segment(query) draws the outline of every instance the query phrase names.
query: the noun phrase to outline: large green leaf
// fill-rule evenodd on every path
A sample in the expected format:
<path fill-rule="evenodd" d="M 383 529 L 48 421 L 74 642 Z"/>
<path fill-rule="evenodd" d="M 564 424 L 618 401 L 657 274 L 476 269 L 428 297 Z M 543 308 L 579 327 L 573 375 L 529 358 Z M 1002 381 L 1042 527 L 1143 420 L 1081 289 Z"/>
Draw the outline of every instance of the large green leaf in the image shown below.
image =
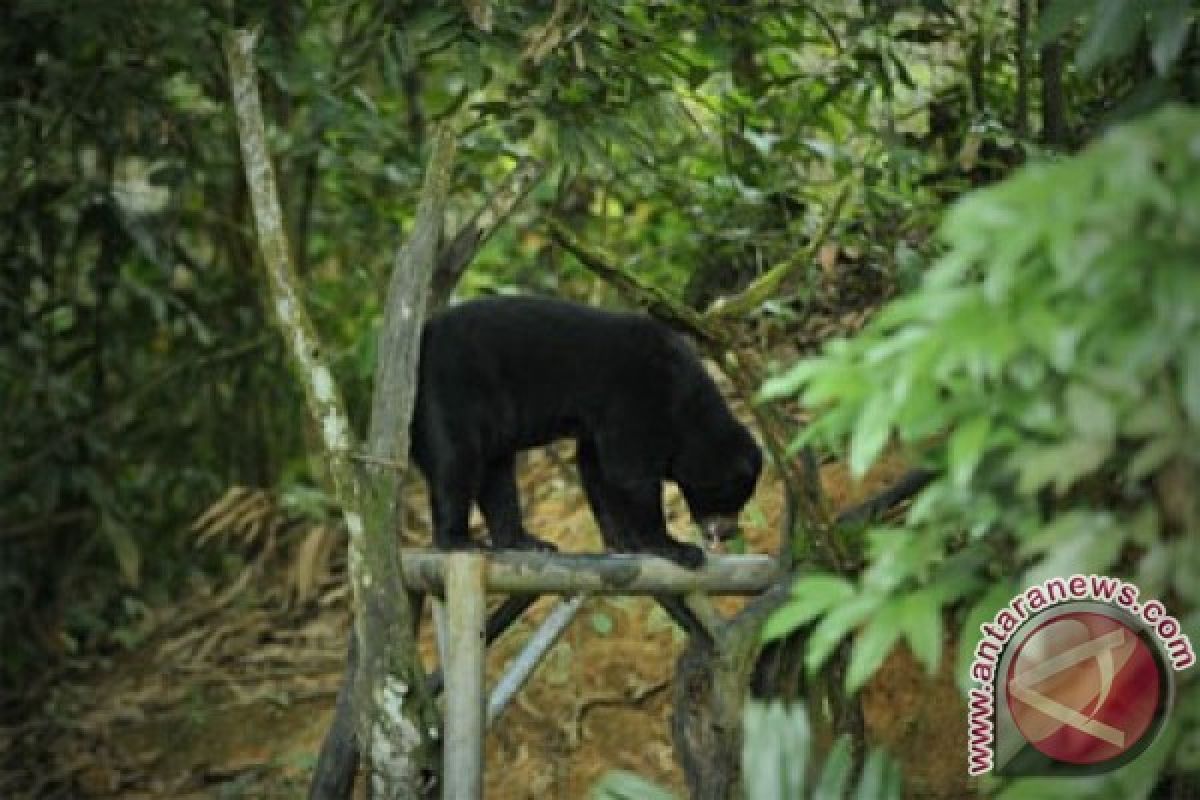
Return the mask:
<path fill-rule="evenodd" d="M 1073 382 L 1067 386 L 1065 394 L 1067 416 L 1076 432 L 1086 438 L 1103 441 L 1114 439 L 1116 432 L 1116 412 L 1111 403 L 1101 394 L 1094 389 L 1082 383 Z"/>
<path fill-rule="evenodd" d="M 897 622 L 914 656 L 926 669 L 929 674 L 934 674 L 941 660 L 943 637 L 942 610 L 939 594 L 931 589 L 911 593 L 903 599 Z"/>
<path fill-rule="evenodd" d="M 1082 73 L 1087 73 L 1104 63 L 1124 56 L 1131 50 L 1143 28 L 1146 6 L 1138 0 L 1098 0 L 1096 9 L 1084 38 L 1076 54 L 1076 64 Z"/>
<path fill-rule="evenodd" d="M 1194 339 L 1185 346 L 1181 361 L 1181 400 L 1191 422 L 1194 427 L 1200 427 L 1200 339 Z"/>
<path fill-rule="evenodd" d="M 812 795 L 812 800 L 844 800 L 851 775 L 853 763 L 852 744 L 849 736 L 843 735 L 838 738 L 830 752 Z"/>
<path fill-rule="evenodd" d="M 1014 450 L 1010 462 L 1019 473 L 1018 490 L 1024 494 L 1032 494 L 1052 483 L 1059 494 L 1063 494 L 1082 477 L 1096 470 L 1114 450 L 1114 442 L 1110 439 L 1101 439 L 1078 437 L 1058 444 L 1042 447 L 1022 447 Z"/>
<path fill-rule="evenodd" d="M 992 421 L 990 416 L 980 415 L 966 421 L 955 430 L 950 439 L 947 452 L 951 479 L 957 486 L 964 487 L 968 484 L 980 460 L 984 454 L 988 435 L 991 429 Z"/>
<path fill-rule="evenodd" d="M 789 800 L 805 795 L 806 779 L 813 740 L 813 733 L 803 704 L 786 708 L 779 702 L 764 704 L 750 701 L 743 712 L 744 737 L 742 752 L 743 781 L 746 797 L 756 800 Z"/>
<path fill-rule="evenodd" d="M 899 800 L 903 795 L 903 786 L 898 764 L 882 750 L 876 749 L 868 753 L 855 795 L 855 800 Z"/>
<path fill-rule="evenodd" d="M 894 405 L 890 397 L 882 393 L 878 393 L 869 399 L 861 411 L 851 440 L 850 463 L 851 470 L 854 475 L 860 477 L 865 474 L 887 443 L 891 432 Z"/>
<path fill-rule="evenodd" d="M 998 611 L 1009 603 L 1020 588 L 1014 580 L 1003 579 L 994 583 L 975 603 L 966 613 L 959 633 L 955 666 L 955 675 L 961 692 L 965 695 L 971 684 L 970 670 L 976 648 L 981 636 L 980 626 L 992 620 Z"/>
<path fill-rule="evenodd" d="M 874 615 L 855 639 L 852 654 L 846 674 L 846 692 L 855 693 L 874 675 L 893 648 L 902 633 L 903 600 L 894 599 L 889 601 L 876 611 Z"/>
<path fill-rule="evenodd" d="M 1149 7 L 1149 29 L 1151 40 L 1151 52 L 1152 60 L 1159 75 L 1166 75 L 1182 52 L 1192 28 L 1193 20 L 1192 0 L 1158 0 Z"/>
<path fill-rule="evenodd" d="M 816 618 L 827 610 L 853 597 L 855 593 L 855 587 L 842 577 L 824 573 L 818 573 L 800 577 L 793 586 L 790 600 L 769 617 L 762 632 L 763 639 L 768 641 L 785 636 Z"/>
<path fill-rule="evenodd" d="M 878 594 L 859 594 L 834 608 L 820 620 L 808 639 L 805 660 L 808 671 L 815 674 L 826 661 L 841 641 L 853 630 L 873 614 L 886 599 Z"/>
<path fill-rule="evenodd" d="M 623 770 L 614 770 L 607 773 L 592 789 L 590 793 L 591 800 L 675 800 L 675 796 L 670 792 L 634 773 Z"/>

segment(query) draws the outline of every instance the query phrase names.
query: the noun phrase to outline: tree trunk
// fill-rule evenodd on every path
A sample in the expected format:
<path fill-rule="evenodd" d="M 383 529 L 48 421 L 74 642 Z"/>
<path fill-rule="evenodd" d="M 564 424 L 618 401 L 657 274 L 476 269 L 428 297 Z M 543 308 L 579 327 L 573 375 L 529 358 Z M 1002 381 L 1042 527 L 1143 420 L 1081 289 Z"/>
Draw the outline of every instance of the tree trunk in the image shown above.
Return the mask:
<path fill-rule="evenodd" d="M 1016 90 L 1013 129 L 1017 136 L 1023 138 L 1028 135 L 1029 65 L 1029 52 L 1030 0 L 1016 0 L 1015 46 Z"/>
<path fill-rule="evenodd" d="M 371 796 L 379 798 L 418 798 L 428 793 L 439 769 L 438 715 L 425 690 L 424 672 L 413 640 L 412 611 L 403 582 L 394 535 L 401 517 L 397 512 L 397 490 L 407 458 L 409 422 L 415 390 L 415 372 L 424 305 L 455 144 L 448 127 L 439 131 L 427 172 L 413 237 L 398 256 L 390 285 L 379 358 L 386 366 L 377 377 L 368 449 L 370 466 L 354 462 L 355 443 L 343 404 L 304 306 L 290 259 L 273 171 L 267 148 L 253 62 L 254 34 L 238 30 L 226 38 L 225 47 L 244 164 L 272 308 L 305 391 L 310 414 L 316 422 L 348 533 L 350 574 L 355 609 L 354 656 L 358 656 L 349 702 L 344 685 L 332 731 L 345 737 L 332 746 L 328 740 L 321 754 L 341 750 L 340 774 L 326 784 L 314 778 L 314 793 L 330 786 L 339 791 L 353 784 L 353 763 L 345 770 L 346 750 L 357 760 L 355 742 L 346 740 L 352 731 L 364 747 L 371 774 Z M 379 463 L 395 464 L 396 469 L 384 469 Z M 353 710 L 353 726 L 344 719 Z"/>
<path fill-rule="evenodd" d="M 1066 101 L 1063 81 L 1064 53 L 1060 38 L 1041 47 L 1040 54 L 1042 122 L 1041 140 L 1045 144 L 1055 147 L 1062 148 L 1067 146 L 1069 134 L 1066 118 Z M 1052 0 L 1039 0 L 1039 14 L 1044 15 Z"/>

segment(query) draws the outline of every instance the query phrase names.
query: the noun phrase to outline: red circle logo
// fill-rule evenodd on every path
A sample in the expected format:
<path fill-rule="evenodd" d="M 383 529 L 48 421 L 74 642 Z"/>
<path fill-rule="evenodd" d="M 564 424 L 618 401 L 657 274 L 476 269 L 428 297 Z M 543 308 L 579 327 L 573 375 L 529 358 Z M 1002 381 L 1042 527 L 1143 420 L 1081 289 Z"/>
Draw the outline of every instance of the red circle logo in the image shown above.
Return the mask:
<path fill-rule="evenodd" d="M 1096 764 L 1116 758 L 1133 748 L 1147 735 L 1164 701 L 1166 685 L 1153 652 L 1137 632 L 1119 620 L 1100 613 L 1078 611 L 1060 615 L 1036 628 L 1022 643 L 1010 663 L 1006 680 L 1007 701 L 1013 720 L 1026 740 L 1042 753 L 1058 761 L 1073 764 Z"/>

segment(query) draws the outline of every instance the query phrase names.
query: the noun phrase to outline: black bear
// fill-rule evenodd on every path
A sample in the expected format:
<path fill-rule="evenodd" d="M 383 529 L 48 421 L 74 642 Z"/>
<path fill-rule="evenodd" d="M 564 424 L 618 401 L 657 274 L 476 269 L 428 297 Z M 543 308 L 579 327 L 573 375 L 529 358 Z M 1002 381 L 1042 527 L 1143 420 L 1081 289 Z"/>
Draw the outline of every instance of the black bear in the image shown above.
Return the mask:
<path fill-rule="evenodd" d="M 436 548 L 469 548 L 468 517 L 472 503 L 479 503 L 494 548 L 553 549 L 552 545 L 529 534 L 523 527 L 515 475 L 517 452 L 563 438 L 575 438 L 582 484 L 609 550 L 655 553 L 692 568 L 702 565 L 705 552 L 668 536 L 662 508 L 662 482 L 669 479 L 679 485 L 692 515 L 712 540 L 730 534 L 738 513 L 752 494 L 763 463 L 757 443 L 732 413 L 686 341 L 661 323 L 642 315 L 610 312 L 546 298 L 528 296 L 490 298 L 463 303 L 428 320 L 424 330 L 412 431 L 412 455 L 429 485 Z"/>

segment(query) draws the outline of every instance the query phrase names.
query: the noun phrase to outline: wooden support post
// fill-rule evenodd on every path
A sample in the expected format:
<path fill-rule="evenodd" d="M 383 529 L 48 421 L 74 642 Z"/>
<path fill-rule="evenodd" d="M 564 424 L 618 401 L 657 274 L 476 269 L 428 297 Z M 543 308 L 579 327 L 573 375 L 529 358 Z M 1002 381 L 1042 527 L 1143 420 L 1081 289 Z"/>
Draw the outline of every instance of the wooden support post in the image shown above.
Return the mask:
<path fill-rule="evenodd" d="M 713 603 L 710 595 L 699 592 L 694 592 L 683 596 L 683 601 L 685 605 L 696 617 L 710 636 L 716 641 L 721 628 L 726 622 Z"/>
<path fill-rule="evenodd" d="M 449 632 L 447 618 L 446 604 L 443 598 L 434 595 L 431 606 L 431 614 L 434 625 L 434 635 L 439 666 L 444 672 L 448 657 L 448 642 Z"/>
<path fill-rule="evenodd" d="M 445 670 L 446 680 L 445 713 L 445 734 L 443 744 L 444 783 L 443 800 L 477 800 L 482 797 L 485 706 L 484 697 L 486 600 L 485 575 L 485 557 L 477 553 L 453 553 L 445 557 L 446 606 L 449 625 Z"/>

